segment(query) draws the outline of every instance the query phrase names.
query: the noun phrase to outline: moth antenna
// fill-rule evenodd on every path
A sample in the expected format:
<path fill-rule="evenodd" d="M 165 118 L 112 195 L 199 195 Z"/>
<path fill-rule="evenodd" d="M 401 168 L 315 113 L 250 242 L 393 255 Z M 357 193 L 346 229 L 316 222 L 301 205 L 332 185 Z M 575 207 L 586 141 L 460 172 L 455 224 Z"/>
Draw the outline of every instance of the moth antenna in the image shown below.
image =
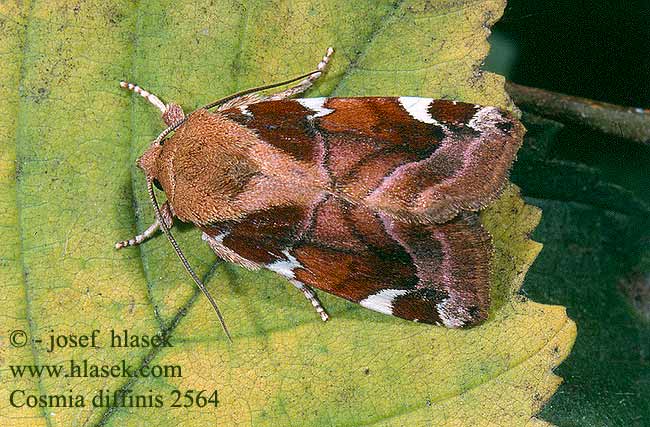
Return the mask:
<path fill-rule="evenodd" d="M 306 78 L 314 74 L 322 72 L 321 68 L 310 72 L 293 78 L 282 82 L 265 85 L 244 90 L 224 97 L 204 106 L 203 109 L 209 109 L 241 96 L 256 92 L 281 86 Z"/>
<path fill-rule="evenodd" d="M 150 103 L 157 108 L 164 114 L 168 108 L 155 94 L 151 93 L 137 85 L 129 82 L 124 81 L 120 81 L 120 86 L 125 89 L 132 91 L 137 94 L 138 94 L 144 98 Z"/>
<path fill-rule="evenodd" d="M 318 73 L 322 73 L 322 70 L 327 63 L 325 59 L 318 65 L 317 69 L 310 72 L 281 82 L 247 89 L 224 97 L 204 106 L 202 108 L 207 110 L 241 96 L 256 92 L 281 86 L 303 79 Z M 153 141 L 154 145 L 159 143 L 168 135 L 186 122 L 189 117 L 189 115 L 181 120 L 171 125 L 161 132 L 161 134 Z M 328 48 L 328 55 L 331 55 L 330 50 L 333 48 Z"/>
<path fill-rule="evenodd" d="M 177 242 L 171 233 L 165 222 L 156 199 L 152 184 L 152 180 L 147 176 L 147 189 L 158 221 L 164 233 L 167 237 L 175 251 L 185 268 L 199 288 L 207 298 L 211 304 L 230 343 L 232 343 L 232 338 L 229 332 L 224 319 L 215 301 L 205 286 L 193 270 L 181 250 Z"/>

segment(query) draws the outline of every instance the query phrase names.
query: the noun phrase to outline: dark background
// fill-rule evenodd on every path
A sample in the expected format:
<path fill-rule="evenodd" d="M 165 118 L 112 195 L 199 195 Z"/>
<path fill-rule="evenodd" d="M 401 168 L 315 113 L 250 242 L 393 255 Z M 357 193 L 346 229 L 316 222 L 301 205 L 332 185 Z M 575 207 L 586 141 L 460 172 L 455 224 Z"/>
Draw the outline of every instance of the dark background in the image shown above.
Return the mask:
<path fill-rule="evenodd" d="M 528 114 L 524 111 L 523 120 L 529 130 L 511 179 L 520 186 L 527 202 L 543 208 L 543 218 L 532 237 L 545 245 L 527 276 L 522 291 L 535 301 L 565 306 L 578 327 L 578 336 L 572 354 L 555 372 L 564 378 L 564 383 L 542 411 L 541 418 L 560 426 L 650 426 L 650 219 L 650 144 L 642 145 L 576 126 L 565 125 Z M 650 108 L 650 2 L 559 1 L 510 0 L 502 20 L 493 27 L 492 49 L 484 68 L 500 73 L 516 83 L 623 105 Z"/>
<path fill-rule="evenodd" d="M 522 0 L 510 0 L 503 17 L 493 28 L 492 50 L 486 62 L 486 68 L 507 76 L 509 80 L 522 84 L 624 105 L 650 108 L 650 1 L 630 1 Z"/>

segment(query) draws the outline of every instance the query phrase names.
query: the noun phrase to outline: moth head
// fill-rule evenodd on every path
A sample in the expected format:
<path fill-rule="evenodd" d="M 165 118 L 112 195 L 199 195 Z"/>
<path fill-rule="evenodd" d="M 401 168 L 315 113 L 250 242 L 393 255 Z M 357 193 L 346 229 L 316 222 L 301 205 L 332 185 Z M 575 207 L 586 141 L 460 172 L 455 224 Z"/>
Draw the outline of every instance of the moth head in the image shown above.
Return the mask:
<path fill-rule="evenodd" d="M 155 181 L 158 177 L 158 168 L 157 161 L 159 157 L 163 147 L 159 143 L 153 142 L 141 156 L 137 159 L 136 164 L 144 173 L 147 178 Z"/>
<path fill-rule="evenodd" d="M 170 188 L 164 188 L 165 184 L 161 185 L 161 181 L 167 181 L 163 175 L 165 175 L 161 168 L 161 164 L 160 160 L 163 152 L 163 146 L 167 136 L 178 128 L 185 122 L 185 117 L 167 128 L 156 138 L 142 155 L 137 159 L 136 164 L 144 173 L 148 182 L 152 182 L 158 189 L 163 191 L 170 190 Z"/>

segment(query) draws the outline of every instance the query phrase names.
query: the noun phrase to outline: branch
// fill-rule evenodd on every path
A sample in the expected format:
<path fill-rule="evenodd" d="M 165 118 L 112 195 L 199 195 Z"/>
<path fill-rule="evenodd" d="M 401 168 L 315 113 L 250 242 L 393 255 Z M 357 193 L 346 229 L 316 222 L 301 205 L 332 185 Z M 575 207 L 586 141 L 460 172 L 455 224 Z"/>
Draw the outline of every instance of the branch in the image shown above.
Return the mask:
<path fill-rule="evenodd" d="M 650 145 L 650 110 L 635 108 L 625 107 L 584 98 L 576 97 L 520 85 L 510 82 L 506 82 L 506 89 L 517 106 L 526 111 L 565 123 L 572 123 L 588 127 L 599 131 L 603 133 Z"/>

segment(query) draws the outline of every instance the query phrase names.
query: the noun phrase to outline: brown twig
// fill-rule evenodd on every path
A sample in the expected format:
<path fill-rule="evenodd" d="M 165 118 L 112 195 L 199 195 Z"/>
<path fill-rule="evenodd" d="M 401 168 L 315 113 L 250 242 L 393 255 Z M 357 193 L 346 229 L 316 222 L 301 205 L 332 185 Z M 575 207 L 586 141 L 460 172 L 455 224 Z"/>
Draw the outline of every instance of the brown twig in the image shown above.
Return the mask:
<path fill-rule="evenodd" d="M 650 110 L 639 108 L 630 108 L 589 99 L 571 96 L 516 84 L 511 82 L 506 82 L 506 88 L 516 105 L 525 111 L 566 123 L 572 123 L 595 129 L 603 133 L 650 145 Z"/>

